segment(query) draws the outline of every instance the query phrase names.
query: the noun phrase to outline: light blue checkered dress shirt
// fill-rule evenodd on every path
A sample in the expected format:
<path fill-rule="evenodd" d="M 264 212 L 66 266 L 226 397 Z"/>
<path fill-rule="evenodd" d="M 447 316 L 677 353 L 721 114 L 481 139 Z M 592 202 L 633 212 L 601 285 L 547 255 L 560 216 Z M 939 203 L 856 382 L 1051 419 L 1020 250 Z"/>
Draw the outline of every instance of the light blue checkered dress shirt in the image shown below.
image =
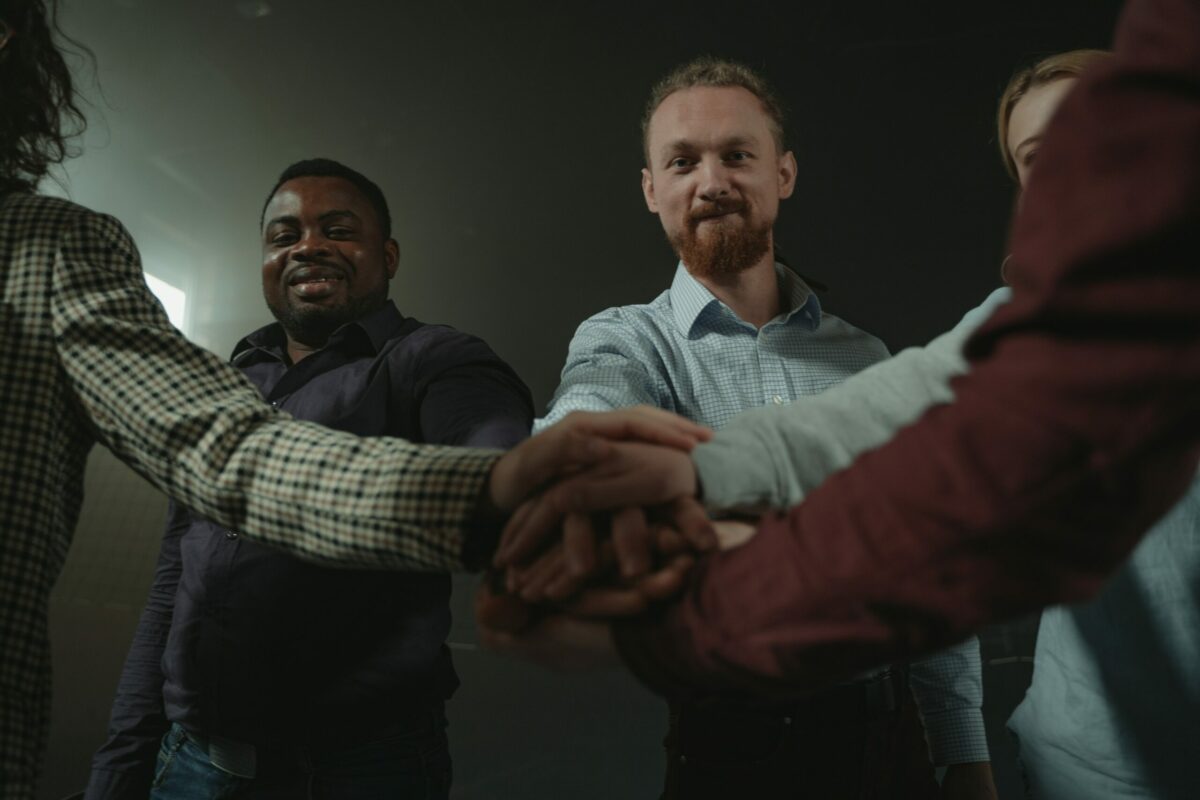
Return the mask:
<path fill-rule="evenodd" d="M 788 403 L 800 396 L 818 393 L 890 355 L 879 339 L 822 310 L 817 296 L 794 272 L 777 263 L 780 291 L 787 310 L 759 330 L 739 318 L 679 264 L 671 287 L 648 304 L 610 308 L 582 322 L 571 342 L 559 385 L 544 418 L 535 421 L 535 433 L 575 410 L 608 410 L 643 403 L 667 409 L 718 430 L 739 412 L 764 405 Z M 989 760 L 982 715 L 982 681 L 978 640 L 974 639 L 911 665 L 911 684 L 925 724 L 933 760 L 940 765 Z"/>

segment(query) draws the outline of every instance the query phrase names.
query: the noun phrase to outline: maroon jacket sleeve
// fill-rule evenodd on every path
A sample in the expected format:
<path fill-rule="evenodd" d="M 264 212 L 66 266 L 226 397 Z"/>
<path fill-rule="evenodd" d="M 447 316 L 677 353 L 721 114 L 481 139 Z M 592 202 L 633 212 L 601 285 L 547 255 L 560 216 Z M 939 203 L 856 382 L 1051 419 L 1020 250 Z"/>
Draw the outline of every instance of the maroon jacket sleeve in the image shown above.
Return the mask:
<path fill-rule="evenodd" d="M 615 630 L 618 646 L 631 669 L 660 694 L 731 691 L 781 695 L 804 692 L 858 669 L 942 647 L 980 626 L 1057 602 L 1082 600 L 1094 594 L 1144 533 L 1180 496 L 1196 471 L 1200 426 L 1200 0 L 1130 0 L 1118 27 L 1114 62 L 1081 79 L 1050 126 L 1012 235 L 1014 300 L 996 313 L 966 345 L 972 372 L 955 382 L 956 402 L 935 408 L 888 443 L 835 476 L 786 515 L 767 519 L 749 544 L 706 561 L 680 601 Z"/>

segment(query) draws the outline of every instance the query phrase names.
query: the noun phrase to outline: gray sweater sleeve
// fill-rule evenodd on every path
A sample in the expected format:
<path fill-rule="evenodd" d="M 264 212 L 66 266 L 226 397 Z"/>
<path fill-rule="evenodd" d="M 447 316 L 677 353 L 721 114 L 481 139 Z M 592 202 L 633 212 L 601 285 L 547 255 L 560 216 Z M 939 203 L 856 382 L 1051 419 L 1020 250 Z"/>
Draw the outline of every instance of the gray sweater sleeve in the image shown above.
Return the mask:
<path fill-rule="evenodd" d="M 967 370 L 961 351 L 967 338 L 1011 293 L 1006 287 L 993 292 L 980 306 L 966 314 L 957 326 L 922 348 L 911 348 L 865 370 L 821 394 L 801 398 L 786 406 L 757 408 L 738 415 L 708 443 L 699 446 L 692 452 L 708 508 L 759 511 L 796 505 L 831 474 L 848 466 L 857 456 L 886 442 L 900 429 L 913 422 L 929 407 L 954 399 L 948 381 Z"/>

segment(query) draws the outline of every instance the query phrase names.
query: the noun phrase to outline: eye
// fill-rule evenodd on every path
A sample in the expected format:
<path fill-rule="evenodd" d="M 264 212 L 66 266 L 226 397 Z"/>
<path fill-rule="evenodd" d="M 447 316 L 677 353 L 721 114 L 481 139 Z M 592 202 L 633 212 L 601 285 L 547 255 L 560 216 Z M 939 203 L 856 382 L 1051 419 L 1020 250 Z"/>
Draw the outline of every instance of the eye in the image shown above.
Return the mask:
<path fill-rule="evenodd" d="M 733 161 L 737 162 L 749 160 L 752 156 L 747 151 L 734 151 L 725 156 L 725 161 Z"/>
<path fill-rule="evenodd" d="M 346 238 L 352 236 L 354 232 L 352 228 L 345 226 L 331 226 L 326 231 L 326 235 L 332 238 Z"/>
<path fill-rule="evenodd" d="M 669 168 L 677 170 L 687 169 L 695 163 L 690 159 L 682 156 L 672 159 L 669 163 Z"/>
<path fill-rule="evenodd" d="M 295 242 L 297 237 L 294 231 L 286 230 L 275 233 L 269 237 L 269 243 L 274 246 L 285 246 Z"/>
<path fill-rule="evenodd" d="M 1034 161 L 1037 155 L 1037 149 L 1031 149 L 1027 151 L 1022 160 L 1023 166 L 1029 167 Z"/>

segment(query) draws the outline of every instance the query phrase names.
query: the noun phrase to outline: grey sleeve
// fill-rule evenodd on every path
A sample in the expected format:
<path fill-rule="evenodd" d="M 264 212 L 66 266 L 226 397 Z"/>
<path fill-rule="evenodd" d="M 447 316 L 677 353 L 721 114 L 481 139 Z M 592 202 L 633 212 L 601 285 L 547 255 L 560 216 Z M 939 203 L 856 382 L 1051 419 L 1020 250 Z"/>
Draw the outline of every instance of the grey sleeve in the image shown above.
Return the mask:
<path fill-rule="evenodd" d="M 758 511 L 795 505 L 833 473 L 849 465 L 858 455 L 881 445 L 932 406 L 953 400 L 948 381 L 967 370 L 961 351 L 967 338 L 1011 293 L 1006 287 L 993 292 L 981 305 L 967 314 L 955 328 L 921 348 L 910 348 L 855 375 L 823 393 L 799 399 L 786 406 L 755 409 L 740 414 L 711 440 L 692 451 L 708 508 Z"/>

